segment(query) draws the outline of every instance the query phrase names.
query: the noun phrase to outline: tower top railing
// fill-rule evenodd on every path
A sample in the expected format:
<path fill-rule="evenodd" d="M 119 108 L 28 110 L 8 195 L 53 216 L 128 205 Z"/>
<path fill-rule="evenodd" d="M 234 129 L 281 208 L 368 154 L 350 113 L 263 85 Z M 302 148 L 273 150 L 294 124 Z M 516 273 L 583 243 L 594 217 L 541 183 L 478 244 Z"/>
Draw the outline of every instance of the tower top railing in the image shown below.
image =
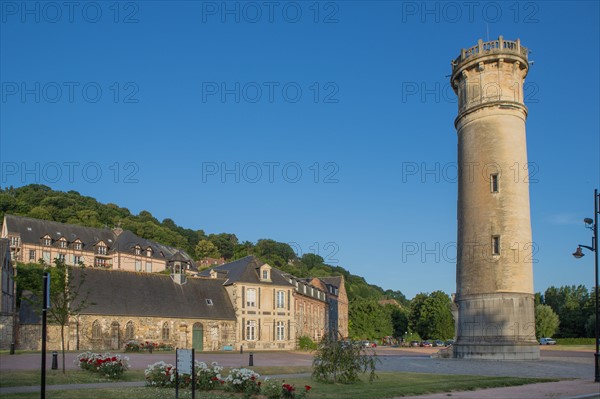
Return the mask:
<path fill-rule="evenodd" d="M 475 58 L 496 53 L 512 53 L 521 56 L 527 61 L 528 59 L 528 48 L 521 46 L 520 39 L 513 41 L 503 40 L 505 39 L 501 36 L 496 40 L 483 42 L 480 38 L 477 45 L 467 49 L 462 49 L 460 55 L 452 61 L 452 71 L 454 72 L 465 61 Z"/>

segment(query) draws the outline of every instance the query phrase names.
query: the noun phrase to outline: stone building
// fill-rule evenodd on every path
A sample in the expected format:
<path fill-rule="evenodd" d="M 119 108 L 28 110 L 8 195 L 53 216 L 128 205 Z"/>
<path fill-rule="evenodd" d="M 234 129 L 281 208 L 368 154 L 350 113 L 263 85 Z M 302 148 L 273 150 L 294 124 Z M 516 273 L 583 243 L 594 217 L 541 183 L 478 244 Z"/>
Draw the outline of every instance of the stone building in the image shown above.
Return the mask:
<path fill-rule="evenodd" d="M 291 279 L 295 287 L 294 293 L 295 307 L 295 315 L 296 339 L 304 336 L 309 337 L 316 342 L 320 341 L 329 331 L 329 312 L 326 292 L 318 286 L 312 284 L 312 279 L 300 279 L 288 275 Z"/>
<path fill-rule="evenodd" d="M 6 215 L 2 229 L 6 249 L 10 248 L 10 258 L 23 262 L 43 261 L 49 265 L 57 257 L 70 266 L 82 265 L 87 267 L 73 269 L 71 279 L 86 274 L 82 291 L 89 293 L 88 306 L 78 315 L 73 317 L 67 328 L 66 348 L 72 350 L 121 350 L 129 340 L 148 341 L 183 348 L 193 347 L 199 350 L 230 350 L 241 347 L 256 350 L 288 350 L 296 348 L 298 338 L 304 334 L 317 341 L 326 333 L 347 337 L 348 307 L 343 277 L 315 279 L 300 279 L 272 267 L 251 256 L 198 272 L 190 256 L 178 250 L 137 236 L 130 231 L 90 228 L 22 217 Z M 15 335 L 18 349 L 39 349 L 41 333 L 40 319 L 29 301 L 22 300 Z M 59 326 L 48 325 L 48 349 L 60 348 Z M 11 325 L 5 316 L 0 325 L 0 331 L 7 331 Z"/>
<path fill-rule="evenodd" d="M 453 356 L 460 358 L 499 359 L 539 359 L 539 348 L 535 339 L 535 325 L 532 256 L 533 247 L 530 218 L 529 187 L 527 178 L 526 121 L 528 111 L 523 98 L 523 84 L 528 72 L 528 49 L 522 46 L 519 40 L 507 42 L 501 35 L 497 40 L 482 42 L 463 51 L 452 63 L 451 85 L 458 96 L 458 115 L 455 121 L 458 139 L 458 166 L 457 290 L 455 300 L 458 307 L 457 338 Z M 525 171 L 515 178 L 515 171 Z"/>
<path fill-rule="evenodd" d="M 277 269 L 261 262 L 252 255 L 232 262 L 201 271 L 198 275 L 213 279 L 224 279 L 222 284 L 231 299 L 238 323 L 236 333 L 239 345 L 252 350 L 285 349 L 296 349 L 296 341 L 293 292 L 295 287 L 291 282 L 290 278 Z"/>
<path fill-rule="evenodd" d="M 176 254 L 179 250 L 175 248 L 141 238 L 130 231 L 118 228 L 112 229 L 93 228 L 5 214 L 1 237 L 10 239 L 12 256 L 15 261 L 26 263 L 30 262 L 35 263 L 42 259 L 46 264 L 52 264 L 55 258 L 62 259 L 67 265 L 77 265 L 81 263 L 87 266 L 109 269 L 143 272 L 160 272 L 166 269 L 168 259 Z M 189 255 L 183 254 L 189 262 L 190 269 L 195 269 L 195 264 Z"/>
<path fill-rule="evenodd" d="M 333 336 L 340 338 L 347 338 L 349 333 L 348 328 L 348 318 L 349 304 L 343 276 L 327 277 L 314 278 L 310 281 L 314 286 L 318 287 L 325 291 L 327 296 L 328 310 L 328 332 Z"/>
<path fill-rule="evenodd" d="M 8 349 L 14 341 L 15 317 L 15 272 L 10 252 L 10 241 L 5 238 L 0 238 L 0 349 Z"/>
<path fill-rule="evenodd" d="M 113 271 L 75 268 L 71 271 L 70 280 L 77 281 L 83 277 L 83 284 L 80 289 L 79 301 L 86 299 L 88 304 L 78 316 L 73 317 L 66 329 L 66 350 L 121 350 L 128 341 L 134 340 L 140 342 L 147 341 L 179 348 L 194 348 L 199 351 L 206 350 L 222 350 L 227 347 L 234 347 L 236 340 L 236 319 L 232 304 L 226 292 L 222 287 L 223 280 L 215 279 L 188 278 L 180 285 L 173 276 L 153 273 Z M 20 349 L 38 350 L 41 346 L 41 330 L 38 316 L 24 300 L 20 315 Z M 48 331 L 48 350 L 60 349 L 60 326 L 50 324 Z"/>

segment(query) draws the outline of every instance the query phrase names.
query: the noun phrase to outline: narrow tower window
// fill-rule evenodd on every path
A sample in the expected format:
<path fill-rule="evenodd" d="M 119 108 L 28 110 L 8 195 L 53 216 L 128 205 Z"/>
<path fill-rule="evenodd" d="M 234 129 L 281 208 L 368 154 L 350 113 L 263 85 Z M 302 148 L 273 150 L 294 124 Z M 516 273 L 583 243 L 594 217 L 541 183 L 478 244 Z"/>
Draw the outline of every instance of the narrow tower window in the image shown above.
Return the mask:
<path fill-rule="evenodd" d="M 499 236 L 495 235 L 497 236 L 492 236 L 492 255 L 500 255 L 500 236 Z"/>
<path fill-rule="evenodd" d="M 496 193 L 499 191 L 498 178 L 498 174 L 491 174 L 490 177 L 490 188 L 492 193 Z"/>

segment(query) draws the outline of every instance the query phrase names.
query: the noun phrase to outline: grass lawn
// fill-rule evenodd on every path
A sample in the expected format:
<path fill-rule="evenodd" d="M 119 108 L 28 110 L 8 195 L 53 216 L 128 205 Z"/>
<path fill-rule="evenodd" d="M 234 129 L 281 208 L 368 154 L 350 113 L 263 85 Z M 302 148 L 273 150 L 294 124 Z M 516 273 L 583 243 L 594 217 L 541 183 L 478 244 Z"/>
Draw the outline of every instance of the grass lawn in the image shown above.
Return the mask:
<path fill-rule="evenodd" d="M 288 378 L 285 382 L 294 384 L 301 391 L 304 385 L 308 385 L 312 387 L 308 398 L 347 399 L 379 399 L 438 392 L 462 391 L 496 387 L 512 386 L 540 382 L 557 381 L 552 379 L 501 377 L 493 377 L 412 373 L 399 373 L 381 372 L 378 379 L 372 384 L 361 382 L 352 385 L 326 384 L 313 381 L 309 378 Z M 46 396 L 50 399 L 69 399 L 90 398 L 115 399 L 142 398 L 147 399 L 174 398 L 174 389 L 143 387 L 135 388 L 112 388 L 88 390 L 48 391 Z M 197 392 L 196 396 L 205 399 L 223 399 L 236 397 L 221 391 L 213 391 L 209 393 Z M 17 398 L 22 399 L 39 397 L 39 392 L 24 394 L 4 394 L 2 399 Z M 183 389 L 180 393 L 180 398 L 191 398 L 191 392 Z"/>
<path fill-rule="evenodd" d="M 77 384 L 94 383 L 120 381 L 144 381 L 144 370 L 130 370 L 124 373 L 123 377 L 117 380 L 113 380 L 103 377 L 98 374 L 82 370 L 67 370 L 65 375 L 59 370 L 47 370 L 46 377 L 46 385 Z M 41 375 L 40 371 L 28 371 L 15 372 L 3 371 L 0 375 L 0 387 L 29 386 L 41 385 Z"/>
<path fill-rule="evenodd" d="M 595 344 L 587 345 L 575 344 L 573 345 L 540 345 L 540 349 L 544 351 L 584 351 L 595 352 Z"/>
<path fill-rule="evenodd" d="M 47 385 L 75 384 L 129 381 L 144 381 L 144 370 L 130 370 L 124 373 L 123 378 L 116 380 L 112 380 L 103 377 L 97 374 L 81 370 L 68 370 L 65 375 L 59 370 L 47 370 L 46 381 Z M 40 384 L 41 375 L 39 371 L 23 371 L 13 372 L 5 371 L 0 374 L 0 387 L 29 386 L 35 386 Z M 312 373 L 312 366 L 261 366 L 251 368 L 261 375 Z M 228 375 L 230 368 L 224 368 L 222 375 Z"/>

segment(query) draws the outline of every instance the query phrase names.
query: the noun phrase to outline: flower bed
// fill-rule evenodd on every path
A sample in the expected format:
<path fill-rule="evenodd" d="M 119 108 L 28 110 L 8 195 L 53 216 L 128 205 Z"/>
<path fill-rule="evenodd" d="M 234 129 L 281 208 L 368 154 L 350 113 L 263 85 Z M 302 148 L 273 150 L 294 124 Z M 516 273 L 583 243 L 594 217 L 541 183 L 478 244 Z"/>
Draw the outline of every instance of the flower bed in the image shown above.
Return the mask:
<path fill-rule="evenodd" d="M 260 393 L 260 389 L 261 381 L 259 381 L 260 375 L 252 370 L 246 368 L 234 369 L 236 368 L 230 370 L 230 374 L 225 379 L 225 390 L 230 391 L 243 393 L 247 395 L 251 395 Z"/>
<path fill-rule="evenodd" d="M 124 350 L 127 352 L 135 352 L 146 351 L 150 352 L 157 351 L 170 351 L 174 350 L 173 346 L 164 342 L 158 343 L 150 341 L 145 341 L 139 342 L 135 340 L 131 340 L 126 343 Z"/>
<path fill-rule="evenodd" d="M 128 358 L 117 355 L 112 355 L 109 353 L 102 354 L 89 352 L 80 353 L 75 360 L 75 362 L 81 369 L 99 373 L 109 378 L 120 378 L 125 371 L 129 369 Z"/>
<path fill-rule="evenodd" d="M 209 366 L 203 362 L 196 361 L 194 369 L 196 374 L 195 379 L 196 388 L 200 390 L 206 391 L 214 389 L 225 383 L 220 374 L 223 368 L 214 362 Z M 175 387 L 175 379 L 176 367 L 171 364 L 160 361 L 148 366 L 145 372 L 145 377 L 147 385 L 151 386 L 166 387 Z M 179 386 L 185 388 L 191 385 L 191 374 L 179 374 Z"/>

